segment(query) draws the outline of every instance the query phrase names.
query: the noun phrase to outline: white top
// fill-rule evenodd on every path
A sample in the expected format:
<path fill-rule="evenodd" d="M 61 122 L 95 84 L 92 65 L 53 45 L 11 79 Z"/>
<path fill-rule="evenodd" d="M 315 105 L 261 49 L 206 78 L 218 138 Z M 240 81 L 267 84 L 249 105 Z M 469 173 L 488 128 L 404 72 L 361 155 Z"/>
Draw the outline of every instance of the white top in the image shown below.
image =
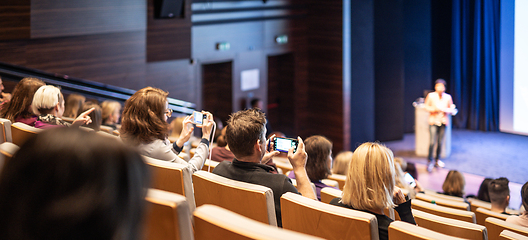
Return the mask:
<path fill-rule="evenodd" d="M 435 92 L 432 92 L 427 95 L 425 102 L 425 109 L 430 112 L 429 121 L 429 125 L 434 125 L 441 126 L 442 124 L 449 125 L 447 115 L 454 111 L 455 106 L 450 95 L 444 92 L 441 98 L 439 94 Z"/>
<path fill-rule="evenodd" d="M 528 213 L 526 212 L 524 212 L 524 213 L 518 216 L 509 216 L 506 220 L 506 222 L 512 223 L 523 227 L 528 227 Z"/>
<path fill-rule="evenodd" d="M 161 160 L 174 162 L 187 165 L 190 170 L 193 173 L 199 170 L 201 170 L 209 154 L 209 147 L 205 142 L 201 141 L 196 149 L 194 156 L 188 162 L 178 156 L 172 145 L 168 139 L 162 140 L 158 139 L 146 144 L 139 144 L 138 149 L 139 153 L 145 156 Z"/>

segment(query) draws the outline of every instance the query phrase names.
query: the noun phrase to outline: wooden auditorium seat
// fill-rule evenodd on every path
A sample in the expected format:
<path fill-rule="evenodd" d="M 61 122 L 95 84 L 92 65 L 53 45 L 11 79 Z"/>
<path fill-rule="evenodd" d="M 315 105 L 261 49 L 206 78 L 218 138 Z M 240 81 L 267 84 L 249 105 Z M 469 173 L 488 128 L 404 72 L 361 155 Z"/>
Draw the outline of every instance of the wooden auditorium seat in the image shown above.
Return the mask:
<path fill-rule="evenodd" d="M 195 207 L 195 203 L 193 190 L 192 183 L 192 174 L 186 165 L 156 159 L 145 156 L 143 156 L 147 164 L 150 169 L 152 175 L 151 188 L 153 188 L 170 192 L 186 196 L 190 212 L 194 211 Z"/>
<path fill-rule="evenodd" d="M 181 195 L 165 191 L 154 189 L 149 189 L 146 197 L 147 203 L 147 210 L 145 220 L 145 231 L 146 237 L 143 239 L 170 240 L 182 240 L 193 239 L 191 213 L 185 197 Z"/>
<path fill-rule="evenodd" d="M 337 174 L 333 174 L 328 176 L 328 179 L 333 180 L 338 182 L 339 188 L 341 190 L 343 190 L 344 184 L 345 186 L 346 176 L 344 175 Z"/>
<path fill-rule="evenodd" d="M 359 211 L 331 205 L 307 198 L 294 193 L 284 193 L 281 198 L 281 211 L 283 228 L 331 240 L 334 239 L 362 239 L 366 240 L 375 239 L 379 239 L 378 232 L 378 225 L 375 215 Z"/>
<path fill-rule="evenodd" d="M 473 198 L 469 198 L 467 199 L 470 204 L 470 207 L 471 211 L 476 213 L 477 208 L 481 208 L 489 210 L 491 210 L 491 203 L 489 202 L 487 202 Z"/>
<path fill-rule="evenodd" d="M 21 146 L 24 142 L 32 136 L 33 136 L 41 132 L 43 129 L 36 128 L 23 123 L 17 122 L 16 122 L 11 125 L 11 130 L 13 143 L 17 145 L 17 146 Z"/>
<path fill-rule="evenodd" d="M 19 146 L 16 145 L 10 142 L 5 142 L 0 144 L 0 157 L 2 158 L 3 162 L 9 161 L 13 156 L 19 149 Z"/>
<path fill-rule="evenodd" d="M 1 118 L 0 119 L 0 143 L 7 142 L 12 142 L 11 126 L 11 122 L 9 119 Z"/>
<path fill-rule="evenodd" d="M 448 218 L 455 219 L 472 223 L 476 223 L 476 218 L 474 213 L 470 211 L 467 211 L 440 206 L 427 202 L 422 201 L 417 199 L 412 199 L 412 208 L 432 214 L 439 216 Z"/>
<path fill-rule="evenodd" d="M 194 187 L 194 194 L 197 207 L 206 204 L 216 205 L 250 218 L 273 226 L 277 226 L 277 221 L 275 211 L 275 204 L 272 190 L 264 186 L 229 179 L 215 174 L 204 171 L 197 171 L 192 176 Z"/>
<path fill-rule="evenodd" d="M 101 125 L 100 128 L 100 130 L 108 133 L 114 135 L 113 133 L 114 129 L 111 127 L 103 125 Z"/>
<path fill-rule="evenodd" d="M 452 196 L 439 193 L 430 190 L 426 190 L 425 189 L 424 194 L 438 198 L 442 198 L 442 199 L 454 201 L 461 202 L 465 202 L 465 199 L 461 197 Z"/>
<path fill-rule="evenodd" d="M 326 187 L 321 190 L 321 202 L 328 203 L 335 198 L 340 198 L 342 195 L 342 191 L 340 190 L 328 187 Z"/>
<path fill-rule="evenodd" d="M 421 227 L 408 223 L 400 221 L 395 221 L 390 224 L 388 232 L 389 238 L 391 240 L 427 240 L 431 239 L 440 240 L 447 240 L 464 239 L 450 236 L 440 233 Z"/>
<path fill-rule="evenodd" d="M 528 240 L 528 236 L 526 236 L 507 230 L 503 230 L 499 236 L 499 239 L 502 240 Z"/>
<path fill-rule="evenodd" d="M 454 219 L 437 216 L 433 214 L 427 213 L 419 210 L 413 209 L 412 212 L 415 220 L 418 226 L 440 233 L 452 236 L 468 239 L 487 240 L 487 231 L 485 227 L 477 224 L 467 222 Z"/>
<path fill-rule="evenodd" d="M 292 185 L 296 188 L 297 188 L 297 184 L 296 179 L 291 179 Z M 310 182 L 310 186 L 311 184 L 312 189 L 314 192 L 315 195 L 316 193 L 316 188 L 315 184 Z"/>
<path fill-rule="evenodd" d="M 491 240 L 496 240 L 500 239 L 499 236 L 502 231 L 507 230 L 526 236 L 528 236 L 528 228 L 524 227 L 511 223 L 509 223 L 503 220 L 492 217 L 488 217 L 485 222 L 485 227 L 487 228 L 488 232 L 488 239 Z"/>
<path fill-rule="evenodd" d="M 339 188 L 339 183 L 337 181 L 329 179 L 322 179 L 321 182 L 328 186 L 335 187 L 335 188 Z"/>
<path fill-rule="evenodd" d="M 217 165 L 221 163 L 220 162 L 214 161 L 207 159 L 204 164 L 204 165 L 201 170 L 205 171 L 209 171 L 208 170 L 210 166 L 210 171 L 208 172 L 212 172 Z"/>
<path fill-rule="evenodd" d="M 506 218 L 510 216 L 510 215 L 493 212 L 490 210 L 489 210 L 482 208 L 478 208 L 476 211 L 476 218 L 477 224 L 484 225 L 486 220 L 486 218 L 491 217 L 497 218 L 502 220 L 506 220 Z"/>
<path fill-rule="evenodd" d="M 298 240 L 309 240 L 322 239 L 317 237 L 291 231 L 259 222 L 223 208 L 212 205 L 206 204 L 197 208 L 194 214 L 194 236 L 196 240 L 225 239 L 247 240 L 254 239 L 266 239 L 289 240 L 293 239 Z"/>
<path fill-rule="evenodd" d="M 468 203 L 457 201 L 449 200 L 435 196 L 421 193 L 417 193 L 415 198 L 426 202 L 434 203 L 440 206 L 448 207 L 461 210 L 470 211 L 470 207 Z"/>

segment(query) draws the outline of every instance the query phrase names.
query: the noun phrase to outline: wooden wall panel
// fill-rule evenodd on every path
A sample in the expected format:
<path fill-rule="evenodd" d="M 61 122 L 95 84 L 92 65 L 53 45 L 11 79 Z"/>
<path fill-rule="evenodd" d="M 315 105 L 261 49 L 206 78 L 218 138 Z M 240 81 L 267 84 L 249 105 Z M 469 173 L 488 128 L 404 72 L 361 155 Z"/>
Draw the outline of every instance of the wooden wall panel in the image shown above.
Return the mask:
<path fill-rule="evenodd" d="M 189 60 L 174 60 L 172 61 L 152 62 L 146 64 L 147 71 L 146 72 L 146 86 L 150 86 L 157 87 L 169 92 L 169 96 L 174 98 L 193 103 L 198 103 L 198 92 L 197 83 L 194 76 L 194 71 L 197 66 L 190 64 Z"/>
<path fill-rule="evenodd" d="M 142 88 L 145 84 L 145 48 L 144 31 L 102 34 L 72 37 L 37 39 L 31 41 L 27 46 L 26 58 L 27 60 L 26 66 L 32 68 L 54 73 L 64 74 L 76 77 L 118 86 L 135 89 Z"/>
<path fill-rule="evenodd" d="M 295 137 L 298 135 L 295 131 L 295 117 L 296 101 L 294 93 L 295 93 L 295 76 L 294 57 L 292 53 L 291 53 L 268 57 L 268 94 L 267 119 L 272 127 L 273 131 L 279 131 L 290 137 Z"/>
<path fill-rule="evenodd" d="M 31 38 L 57 37 L 116 32 L 135 31 L 144 31 L 146 27 L 146 4 L 145 0 L 92 0 L 88 1 L 82 0 L 70 0 L 66 1 L 52 0 L 39 0 L 31 2 Z"/>
<path fill-rule="evenodd" d="M 30 34 L 30 0 L 2 0 L 0 3 L 0 40 L 19 39 L 25 39 L 29 38 Z"/>
<path fill-rule="evenodd" d="M 184 0 L 184 18 L 156 19 L 154 17 L 154 0 L 147 0 L 148 5 L 147 24 L 147 62 L 181 59 L 189 59 L 191 56 L 191 0 Z"/>
<path fill-rule="evenodd" d="M 224 127 L 230 115 L 233 111 L 232 106 L 232 66 L 232 62 L 223 62 L 225 63 L 207 64 L 202 65 L 202 82 L 203 110 L 209 111 L 216 117 L 222 120 Z"/>
<path fill-rule="evenodd" d="M 308 27 L 309 54 L 308 87 L 309 98 L 307 111 L 311 112 L 309 121 L 310 125 L 309 135 L 319 134 L 328 137 L 334 144 L 334 152 L 340 152 L 343 148 L 343 138 L 344 134 L 343 119 L 343 102 L 342 49 L 342 0 L 331 0 L 322 4 L 318 1 L 313 1 L 309 8 Z"/>

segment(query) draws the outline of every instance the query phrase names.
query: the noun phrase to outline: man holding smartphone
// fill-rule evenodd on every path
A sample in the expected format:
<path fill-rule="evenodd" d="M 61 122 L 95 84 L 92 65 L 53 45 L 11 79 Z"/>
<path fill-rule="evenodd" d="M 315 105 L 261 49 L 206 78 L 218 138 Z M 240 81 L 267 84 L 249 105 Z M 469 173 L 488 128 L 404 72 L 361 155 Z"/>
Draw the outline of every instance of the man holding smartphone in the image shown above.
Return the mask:
<path fill-rule="evenodd" d="M 267 148 L 265 123 L 266 124 L 265 114 L 257 109 L 250 109 L 233 113 L 228 121 L 226 132 L 226 141 L 236 158 L 231 162 L 223 161 L 212 172 L 224 177 L 239 181 L 262 185 L 272 189 L 274 197 L 277 225 L 282 227 L 280 205 L 280 198 L 284 193 L 289 192 L 299 193 L 308 198 L 316 199 L 315 194 L 312 188 L 305 168 L 307 159 L 304 143 L 299 136 L 297 151 L 293 154 L 293 148 L 289 148 L 288 158 L 293 167 L 297 183 L 297 189 L 293 186 L 291 181 L 287 176 L 280 174 L 272 174 L 273 168 L 264 164 L 274 156 L 278 155 L 279 151 L 271 151 Z"/>

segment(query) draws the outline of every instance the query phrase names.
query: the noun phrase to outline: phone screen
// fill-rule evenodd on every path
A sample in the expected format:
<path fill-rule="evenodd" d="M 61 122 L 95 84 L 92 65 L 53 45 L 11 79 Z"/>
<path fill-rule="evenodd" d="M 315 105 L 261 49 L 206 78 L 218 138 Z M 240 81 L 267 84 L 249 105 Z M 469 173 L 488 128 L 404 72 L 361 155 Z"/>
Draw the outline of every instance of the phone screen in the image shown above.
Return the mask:
<path fill-rule="evenodd" d="M 405 181 L 409 184 L 411 188 L 415 188 L 416 187 L 416 183 L 414 178 L 408 173 L 407 172 L 404 176 Z"/>
<path fill-rule="evenodd" d="M 274 141 L 274 146 L 275 150 L 282 152 L 288 152 L 289 149 L 293 147 L 295 153 L 297 146 L 298 142 L 296 139 L 286 138 L 282 138 L 276 137 Z"/>
<path fill-rule="evenodd" d="M 196 112 L 193 112 L 194 123 L 197 125 L 203 125 L 203 113 L 195 111 Z"/>

